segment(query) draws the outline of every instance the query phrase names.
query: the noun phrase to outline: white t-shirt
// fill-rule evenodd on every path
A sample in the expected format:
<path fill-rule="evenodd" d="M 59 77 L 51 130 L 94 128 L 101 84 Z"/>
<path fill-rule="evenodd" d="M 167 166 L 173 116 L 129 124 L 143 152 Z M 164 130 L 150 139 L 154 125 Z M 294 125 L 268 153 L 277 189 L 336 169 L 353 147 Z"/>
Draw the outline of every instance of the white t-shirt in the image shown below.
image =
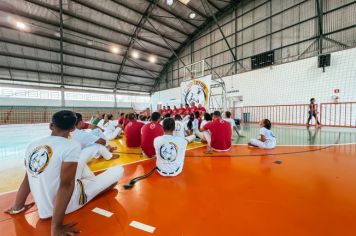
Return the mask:
<path fill-rule="evenodd" d="M 37 206 L 40 218 L 47 218 L 53 215 L 55 200 L 60 183 L 60 177 L 62 162 L 78 162 L 81 150 L 81 146 L 77 141 L 56 136 L 49 136 L 33 142 L 27 148 L 25 156 L 25 163 L 30 189 Z M 73 205 L 77 205 L 77 200 L 73 195 L 66 209 L 71 209 Z"/>
<path fill-rule="evenodd" d="M 231 132 L 233 136 L 234 127 L 236 127 L 236 123 L 235 123 L 234 119 L 230 118 L 225 118 L 223 119 L 231 124 L 231 130 L 233 132 Z"/>
<path fill-rule="evenodd" d="M 100 137 L 90 132 L 88 132 L 84 130 L 75 129 L 71 134 L 73 140 L 75 140 L 81 144 L 81 148 L 83 149 L 87 147 L 92 145 L 98 141 Z"/>
<path fill-rule="evenodd" d="M 274 134 L 271 130 L 269 130 L 264 127 L 263 126 L 260 130 L 260 135 L 263 135 L 264 136 L 266 140 L 265 142 L 267 146 L 275 146 L 276 144 L 276 138 Z"/>
<path fill-rule="evenodd" d="M 212 121 L 203 120 L 201 123 L 200 128 L 202 128 L 208 123 Z"/>
<path fill-rule="evenodd" d="M 175 176 L 181 173 L 183 169 L 186 147 L 187 149 L 187 142 L 184 138 L 170 135 L 165 135 L 155 138 L 154 145 L 156 152 L 157 159 L 156 160 L 156 165 L 158 169 L 158 173 L 164 176 Z"/>
<path fill-rule="evenodd" d="M 109 120 L 107 123 L 103 124 L 103 127 L 104 131 L 108 132 L 112 132 L 115 131 L 116 127 L 116 122 L 112 120 Z"/>
<path fill-rule="evenodd" d="M 184 123 L 180 121 L 176 120 L 175 123 L 175 130 L 173 134 L 175 136 L 184 138 L 185 136 L 185 132 L 183 131 L 185 131 L 184 127 Z"/>
<path fill-rule="evenodd" d="M 102 119 L 98 122 L 97 126 L 101 128 L 102 129 L 104 129 L 104 119 Z"/>

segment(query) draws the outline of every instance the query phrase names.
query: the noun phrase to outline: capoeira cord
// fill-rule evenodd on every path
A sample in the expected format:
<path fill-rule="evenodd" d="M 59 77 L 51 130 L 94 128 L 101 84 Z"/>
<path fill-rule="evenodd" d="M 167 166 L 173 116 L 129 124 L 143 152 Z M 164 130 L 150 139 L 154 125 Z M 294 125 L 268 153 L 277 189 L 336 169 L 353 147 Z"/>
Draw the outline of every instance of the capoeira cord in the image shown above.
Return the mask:
<path fill-rule="evenodd" d="M 125 190 L 126 189 L 127 190 L 132 188 L 135 184 L 137 182 L 148 177 L 154 173 L 154 172 L 157 168 L 158 167 L 154 167 L 151 171 L 146 174 L 143 175 L 132 179 L 129 183 L 123 186 Z"/>

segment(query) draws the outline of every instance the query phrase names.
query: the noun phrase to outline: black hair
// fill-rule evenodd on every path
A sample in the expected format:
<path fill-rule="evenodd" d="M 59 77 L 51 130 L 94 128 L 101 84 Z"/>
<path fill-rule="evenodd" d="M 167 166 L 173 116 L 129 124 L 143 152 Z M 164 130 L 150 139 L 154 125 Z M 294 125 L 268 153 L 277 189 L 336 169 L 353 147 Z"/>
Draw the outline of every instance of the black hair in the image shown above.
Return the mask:
<path fill-rule="evenodd" d="M 168 113 L 164 115 L 164 118 L 170 118 L 172 116 Z"/>
<path fill-rule="evenodd" d="M 120 116 L 124 116 L 125 114 L 126 113 L 121 113 Z"/>
<path fill-rule="evenodd" d="M 125 114 L 125 119 L 127 119 L 129 114 Z"/>
<path fill-rule="evenodd" d="M 61 110 L 63 111 L 56 112 L 52 117 L 52 122 L 56 128 L 60 129 L 61 130 L 68 130 L 73 129 L 76 123 L 77 119 L 76 115 L 74 112 L 66 110 Z"/>
<path fill-rule="evenodd" d="M 212 119 L 212 117 L 209 113 L 205 113 L 204 116 L 204 120 L 209 121 L 213 120 Z"/>
<path fill-rule="evenodd" d="M 226 117 L 229 118 L 231 117 L 231 112 L 230 111 L 226 111 L 225 114 Z"/>
<path fill-rule="evenodd" d="M 312 98 L 311 97 L 310 102 L 312 102 L 316 99 L 314 98 Z"/>
<path fill-rule="evenodd" d="M 129 115 L 128 113 L 128 119 L 130 120 L 134 120 L 136 116 L 134 113 L 130 113 Z"/>
<path fill-rule="evenodd" d="M 182 120 L 182 117 L 178 114 L 177 113 L 174 117 L 175 120 L 180 120 L 178 121 Z"/>
<path fill-rule="evenodd" d="M 189 120 L 187 124 L 188 129 L 190 130 L 194 129 L 193 128 L 194 115 L 192 114 L 189 115 Z"/>
<path fill-rule="evenodd" d="M 266 129 L 270 130 L 272 126 L 271 121 L 267 119 L 264 119 L 263 121 L 263 125 Z"/>
<path fill-rule="evenodd" d="M 112 120 L 113 116 L 112 114 L 107 114 L 107 116 L 108 120 Z"/>
<path fill-rule="evenodd" d="M 200 115 L 199 111 L 195 111 L 194 114 L 195 118 L 199 118 L 200 116 Z"/>
<path fill-rule="evenodd" d="M 215 116 L 221 117 L 221 115 L 220 111 L 214 111 L 213 114 Z"/>
<path fill-rule="evenodd" d="M 77 124 L 82 121 L 82 115 L 79 113 L 75 113 L 75 114 L 77 118 L 75 125 L 79 125 Z"/>
<path fill-rule="evenodd" d="M 153 112 L 151 116 L 151 120 L 155 122 L 159 120 L 161 116 L 162 115 L 158 112 Z"/>
<path fill-rule="evenodd" d="M 189 107 L 189 104 L 187 103 L 184 105 Z"/>
<path fill-rule="evenodd" d="M 104 119 L 105 118 L 105 114 L 104 112 L 101 116 L 101 119 Z"/>
<path fill-rule="evenodd" d="M 163 127 L 164 131 L 174 131 L 175 129 L 175 122 L 173 118 L 167 118 L 165 119 L 164 119 L 163 123 Z"/>
<path fill-rule="evenodd" d="M 170 106 L 167 106 L 167 108 L 170 108 Z"/>

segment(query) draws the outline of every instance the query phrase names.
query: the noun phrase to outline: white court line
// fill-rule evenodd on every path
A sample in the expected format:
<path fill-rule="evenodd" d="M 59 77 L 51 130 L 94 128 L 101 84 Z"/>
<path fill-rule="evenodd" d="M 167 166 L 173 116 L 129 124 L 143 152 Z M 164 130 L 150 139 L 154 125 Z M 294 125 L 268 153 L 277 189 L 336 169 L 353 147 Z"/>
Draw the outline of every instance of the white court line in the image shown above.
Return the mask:
<path fill-rule="evenodd" d="M 92 212 L 94 212 L 100 215 L 110 218 L 114 213 L 111 212 L 97 207 L 93 209 Z"/>
<path fill-rule="evenodd" d="M 152 233 L 154 232 L 156 228 L 152 226 L 141 223 L 136 221 L 132 221 L 129 225 L 132 227 L 142 230 L 147 232 Z"/>

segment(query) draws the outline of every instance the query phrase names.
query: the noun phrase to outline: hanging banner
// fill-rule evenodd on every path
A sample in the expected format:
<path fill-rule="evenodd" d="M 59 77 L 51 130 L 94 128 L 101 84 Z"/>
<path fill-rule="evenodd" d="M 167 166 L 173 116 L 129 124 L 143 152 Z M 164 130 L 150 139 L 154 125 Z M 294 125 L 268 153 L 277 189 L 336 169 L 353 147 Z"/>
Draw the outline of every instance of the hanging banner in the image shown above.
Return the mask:
<path fill-rule="evenodd" d="M 182 103 L 191 105 L 192 101 L 196 105 L 200 104 L 205 107 L 209 107 L 209 97 L 210 93 L 211 75 L 210 75 L 205 76 L 200 78 L 187 81 L 181 83 Z"/>

